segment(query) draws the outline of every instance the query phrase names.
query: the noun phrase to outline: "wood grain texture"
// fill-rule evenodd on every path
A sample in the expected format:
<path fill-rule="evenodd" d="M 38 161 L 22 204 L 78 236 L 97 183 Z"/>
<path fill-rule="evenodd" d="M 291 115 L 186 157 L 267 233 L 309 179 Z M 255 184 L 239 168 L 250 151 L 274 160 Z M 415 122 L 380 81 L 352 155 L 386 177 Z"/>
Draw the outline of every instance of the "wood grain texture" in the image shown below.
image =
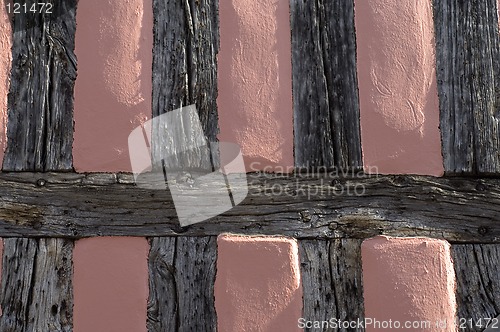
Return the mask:
<path fill-rule="evenodd" d="M 449 173 L 487 174 L 500 172 L 500 134 L 498 125 L 500 101 L 500 62 L 498 30 L 497 0 L 474 0 L 470 1 L 450 0 L 434 0 L 434 16 L 435 22 L 438 89 L 440 102 L 440 123 L 445 172 Z"/>
<path fill-rule="evenodd" d="M 72 240 L 56 239 L 24 239 L 4 239 L 1 304 L 3 313 L 0 319 L 0 330 L 5 332 L 32 331 L 72 331 L 72 289 L 71 285 L 72 271 L 72 265 L 71 256 L 73 248 Z"/>
<path fill-rule="evenodd" d="M 243 234 L 282 235 L 298 238 L 367 238 L 381 234 L 396 236 L 425 236 L 463 243 L 500 243 L 500 179 L 442 178 L 419 176 L 394 176 L 333 178 L 328 175 L 302 175 L 248 174 L 249 192 L 245 200 L 233 209 L 203 222 L 184 227 L 179 226 L 171 196 L 166 190 L 148 190 L 134 186 L 132 174 L 67 174 L 2 173 L 0 177 L 0 237 L 37 237 L 44 236 L 77 238 L 93 236 L 213 236 L 226 232 Z M 200 196 L 200 204 L 206 201 Z"/>
<path fill-rule="evenodd" d="M 150 297 L 148 305 L 148 331 L 154 332 L 173 331 L 216 331 L 217 324 L 214 300 L 214 287 L 216 268 L 217 245 L 215 237 L 156 237 L 150 239 L 151 247 L 149 259 L 150 279 Z"/>
<path fill-rule="evenodd" d="M 292 40 L 292 60 L 295 148 L 295 164 L 299 167 L 316 167 L 320 166 L 346 168 L 360 168 L 362 164 L 359 117 L 359 104 L 356 65 L 356 47 L 354 25 L 354 0 L 340 1 L 322 1 L 290 0 Z"/>
<path fill-rule="evenodd" d="M 76 77 L 76 59 L 74 53 L 74 38 L 76 26 L 76 8 L 77 0 L 47 1 L 53 5 L 51 13 L 42 14 L 22 13 L 12 15 L 13 36 L 11 81 L 8 102 L 7 146 L 3 163 L 3 171 L 72 171 L 73 115 L 73 90 Z M 65 239 L 33 239 L 20 238 L 4 240 L 2 284 L 2 306 L 3 314 L 0 319 L 0 331 L 71 331 L 73 299 L 72 284 L 72 257 L 73 241 Z M 14 1 L 23 4 L 29 9 L 35 1 Z M 37 217 L 29 207 L 26 211 L 32 220 Z M 17 204 L 17 197 L 12 197 L 11 203 Z M 9 204 L 6 200 L 2 200 L 2 204 Z"/>
<path fill-rule="evenodd" d="M 53 14 L 40 14 L 24 13 L 12 15 L 13 34 L 12 63 L 10 90 L 8 97 L 8 117 L 7 134 L 8 142 L 3 163 L 3 170 L 12 171 L 37 171 L 72 170 L 73 114 L 73 90 L 76 77 L 76 59 L 74 53 L 74 37 L 76 26 L 76 0 L 46 2 L 53 4 Z M 27 3 L 28 10 L 35 0 L 14 2 Z"/>
<path fill-rule="evenodd" d="M 486 318 L 494 318 L 500 315 L 500 246 L 496 244 L 494 245 L 476 245 L 469 244 L 465 245 L 452 245 L 452 255 L 455 268 L 457 284 L 457 306 L 458 304 L 457 316 L 461 318 L 471 319 L 475 323 L 481 320 L 484 325 Z M 473 324 L 471 327 L 470 322 L 463 322 L 466 328 L 460 331 L 483 331 L 485 326 L 480 327 Z"/>
<path fill-rule="evenodd" d="M 217 70 L 216 55 L 219 49 L 218 1 L 198 0 L 177 1 L 171 0 L 153 0 L 154 26 L 153 65 L 153 85 L 152 89 L 153 101 L 153 116 L 157 116 L 184 106 L 195 104 L 206 138 L 211 142 L 217 140 L 218 127 L 217 108 Z M 186 161 L 176 159 L 181 157 L 171 145 L 162 140 L 169 136 L 162 136 L 162 128 L 153 128 L 154 137 L 160 137 L 159 141 L 152 141 L 152 147 L 158 157 L 170 155 L 173 160 L 165 160 L 168 167 L 170 162 L 174 166 L 207 168 L 210 163 L 210 155 L 206 150 L 194 151 L 194 156 L 188 157 Z M 189 122 L 187 122 L 177 127 L 189 128 Z"/>
<path fill-rule="evenodd" d="M 364 310 L 361 259 L 361 240 L 353 239 L 336 239 L 331 241 L 315 240 L 305 240 L 299 241 L 299 253 L 301 265 L 301 277 L 303 288 L 303 317 L 309 321 L 327 321 L 332 318 L 344 321 L 356 321 L 364 318 Z M 306 331 L 348 331 L 348 329 L 319 329 L 311 328 Z"/>
<path fill-rule="evenodd" d="M 173 124 L 153 119 L 152 133 L 153 169 L 177 169 L 187 167 L 208 170 L 218 166 L 218 158 L 214 157 L 206 147 L 192 149 L 205 139 L 211 142 L 217 141 L 218 126 L 217 111 L 217 74 L 216 55 L 219 49 L 218 2 L 205 0 L 167 1 L 153 0 L 154 28 L 153 61 L 153 117 L 159 116 L 167 112 L 192 104 L 196 106 L 202 127 L 199 134 L 192 124 L 198 120 L 185 115 L 177 117 Z M 176 238 L 150 238 L 151 248 L 149 264 L 150 274 L 150 298 L 148 306 L 148 331 L 216 331 L 216 319 L 213 290 L 215 278 L 216 243 L 215 237 L 180 237 Z M 159 192 L 150 192 L 149 198 L 161 197 L 157 204 L 159 214 L 153 216 L 148 213 L 144 221 L 148 223 L 158 221 L 172 221 L 177 218 L 170 200 L 168 190 Z M 161 227 L 153 232 L 149 232 L 149 236 L 162 235 Z M 135 215 L 134 211 L 130 209 L 130 215 Z M 180 226 L 175 227 L 182 233 Z M 120 217 L 112 220 L 124 220 Z"/>

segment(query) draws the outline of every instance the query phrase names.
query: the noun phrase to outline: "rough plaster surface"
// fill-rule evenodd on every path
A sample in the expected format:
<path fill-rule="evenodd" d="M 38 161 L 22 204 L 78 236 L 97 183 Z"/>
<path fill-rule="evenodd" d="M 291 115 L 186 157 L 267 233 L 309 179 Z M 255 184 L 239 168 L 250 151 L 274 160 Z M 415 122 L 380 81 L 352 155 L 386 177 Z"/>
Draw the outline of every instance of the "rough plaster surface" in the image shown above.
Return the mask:
<path fill-rule="evenodd" d="M 362 247 L 362 259 L 365 308 L 365 316 L 380 321 L 397 321 L 401 322 L 428 321 L 433 324 L 431 329 L 416 328 L 412 329 L 405 329 L 405 331 L 456 331 L 454 323 L 456 311 L 455 288 L 455 276 L 450 251 L 450 244 L 446 241 L 427 238 L 396 238 L 380 236 L 363 241 Z M 435 322 L 447 322 L 446 328 L 436 328 Z M 371 326 L 366 331 L 386 331 L 389 329 L 378 329 Z"/>
<path fill-rule="evenodd" d="M 74 112 L 75 128 L 73 151 L 74 166 L 77 171 L 131 171 L 127 144 L 129 135 L 134 128 L 142 124 L 151 117 L 152 37 L 153 16 L 151 0 L 86 0 L 79 2 L 77 10 L 76 52 L 78 60 L 78 75 L 75 86 L 75 108 Z"/>
<path fill-rule="evenodd" d="M 302 314 L 302 291 L 301 287 L 297 240 L 281 237 L 243 236 L 224 234 L 218 237 L 217 275 L 215 285 L 215 303 L 218 319 L 218 331 L 222 332 L 245 331 L 249 332 L 300 331 L 298 327 L 298 320 Z"/>
<path fill-rule="evenodd" d="M 233 142 L 240 145 L 246 162 L 247 171 L 267 170 L 272 171 L 276 166 L 278 171 L 285 167 L 293 166 L 293 126 L 291 68 L 291 45 L 289 3 L 287 0 L 225 0 L 220 2 L 219 14 L 220 20 L 220 51 L 218 55 L 218 100 L 220 133 L 218 137 L 221 141 Z"/>
<path fill-rule="evenodd" d="M 360 104 L 361 133 L 364 164 L 367 171 L 385 173 L 401 173 L 422 174 L 439 176 L 444 175 L 439 128 L 439 110 L 435 69 L 434 30 L 432 12 L 432 0 L 415 1 L 411 0 L 356 0 L 355 6 Z"/>
<path fill-rule="evenodd" d="M 2 165 L 7 138 L 6 135 L 7 109 L 7 99 L 10 83 L 10 75 L 12 55 L 11 49 L 12 45 L 12 35 L 11 26 L 8 15 L 5 9 L 5 0 L 0 0 L 0 79 L 0 168 Z"/>
<path fill-rule="evenodd" d="M 147 262 L 149 250 L 149 244 L 145 238 L 122 237 L 104 237 L 78 240 L 75 245 L 73 256 L 74 268 L 73 286 L 74 290 L 74 332 L 137 332 L 146 331 L 148 289 L 148 269 Z"/>

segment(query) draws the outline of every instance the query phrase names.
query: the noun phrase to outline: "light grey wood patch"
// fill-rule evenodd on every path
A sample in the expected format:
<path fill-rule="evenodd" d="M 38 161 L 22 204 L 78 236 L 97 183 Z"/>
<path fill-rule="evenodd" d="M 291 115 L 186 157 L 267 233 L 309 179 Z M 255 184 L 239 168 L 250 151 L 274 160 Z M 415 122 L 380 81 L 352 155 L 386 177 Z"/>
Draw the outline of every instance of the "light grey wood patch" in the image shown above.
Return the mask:
<path fill-rule="evenodd" d="M 109 183 L 109 178 L 92 177 L 92 183 L 85 182 L 85 175 L 24 173 L 20 174 L 0 173 L 0 237 L 37 237 L 41 236 L 78 238 L 96 236 L 213 236 L 226 232 L 243 234 L 282 235 L 298 238 L 367 238 L 381 234 L 397 236 L 424 236 L 443 239 L 457 243 L 500 243 L 500 179 L 486 178 L 442 178 L 398 175 L 370 177 L 340 177 L 332 179 L 331 175 L 302 175 L 248 174 L 249 191 L 247 197 L 236 207 L 207 221 L 180 228 L 170 192 L 163 190 L 142 189 L 129 182 Z M 199 205 L 206 201 L 200 195 Z M 212 184 L 225 186 L 224 182 Z M 36 184 L 44 181 L 43 187 Z"/>
<path fill-rule="evenodd" d="M 149 258 L 150 280 L 150 296 L 148 304 L 148 331 L 162 332 L 167 331 L 216 331 L 217 324 L 214 300 L 214 287 L 216 268 L 217 245 L 215 237 L 183 237 L 157 237 L 150 239 L 151 249 Z"/>
<path fill-rule="evenodd" d="M 360 246 L 362 240 L 350 239 L 326 240 L 299 240 L 299 250 L 301 269 L 301 277 L 303 288 L 303 317 L 308 321 L 329 321 L 333 319 L 345 321 L 355 321 L 364 319 L 364 310 Z M 337 329 L 332 327 L 325 329 L 318 328 L 304 329 L 308 331 L 348 331 L 348 329 Z M 361 328 L 355 331 L 362 331 Z"/>
<path fill-rule="evenodd" d="M 468 244 L 466 245 L 452 245 L 452 255 L 456 274 L 457 286 L 457 306 L 458 304 L 457 317 L 467 319 L 461 322 L 466 328 L 459 331 L 484 331 L 486 322 L 485 318 L 493 319 L 500 314 L 500 245 L 496 244 L 485 245 L 483 244 L 478 245 Z M 469 318 L 475 323 L 470 325 Z M 483 326 L 475 325 L 482 322 Z"/>
<path fill-rule="evenodd" d="M 32 331 L 72 331 L 72 305 L 73 293 L 71 284 L 72 272 L 72 256 L 73 244 L 72 240 L 58 239 L 31 239 L 23 238 L 21 239 L 4 239 L 4 247 L 2 273 L 2 288 L 1 299 L 2 315 L 0 319 L 0 330 L 5 332 Z"/>
<path fill-rule="evenodd" d="M 56 1 L 44 1 L 52 6 L 52 14 L 39 14 L 25 13 L 23 8 L 19 14 L 11 14 L 13 29 L 12 64 L 8 102 L 7 145 L 3 162 L 3 170 L 12 171 L 37 171 L 72 170 L 73 114 L 73 92 L 76 75 L 76 58 L 74 52 L 74 38 L 76 26 L 76 0 Z M 36 0 L 14 1 L 26 5 L 29 10 Z"/>
<path fill-rule="evenodd" d="M 434 17 L 435 25 L 437 73 L 440 110 L 440 124 L 445 173 L 487 174 L 500 172 L 500 134 L 498 124 L 500 113 L 500 63 L 497 0 L 473 0 L 469 1 L 453 0 L 434 0 Z"/>
<path fill-rule="evenodd" d="M 360 133 L 358 88 L 356 64 L 356 47 L 354 21 L 354 0 L 323 1 L 290 0 L 291 19 L 294 122 L 295 164 L 299 167 L 321 167 L 358 168 L 362 166 Z"/>

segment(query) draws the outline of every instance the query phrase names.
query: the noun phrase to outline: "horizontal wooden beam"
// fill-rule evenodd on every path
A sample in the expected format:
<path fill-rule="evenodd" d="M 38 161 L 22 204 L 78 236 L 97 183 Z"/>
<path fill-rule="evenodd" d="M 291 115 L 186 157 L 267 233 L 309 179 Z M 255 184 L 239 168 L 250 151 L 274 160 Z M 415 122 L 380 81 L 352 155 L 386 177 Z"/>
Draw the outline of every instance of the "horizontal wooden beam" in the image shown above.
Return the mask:
<path fill-rule="evenodd" d="M 500 243 L 500 178 L 467 178 L 459 177 L 439 178 L 419 176 L 372 176 L 362 175 L 338 176 L 334 172 L 314 175 L 300 173 L 287 175 L 248 173 L 248 195 L 242 203 L 223 214 L 203 222 L 184 227 L 179 225 L 171 195 L 168 190 L 143 189 L 135 185 L 131 174 L 23 173 L 0 173 L 0 237 L 63 237 L 76 238 L 98 236 L 209 236 L 227 232 L 246 234 L 283 235 L 299 238 L 366 238 L 381 234 L 397 236 L 425 236 L 444 239 L 457 243 Z M 204 205 L 204 196 L 200 194 L 199 205 Z M 197 189 L 196 179 L 189 189 Z"/>

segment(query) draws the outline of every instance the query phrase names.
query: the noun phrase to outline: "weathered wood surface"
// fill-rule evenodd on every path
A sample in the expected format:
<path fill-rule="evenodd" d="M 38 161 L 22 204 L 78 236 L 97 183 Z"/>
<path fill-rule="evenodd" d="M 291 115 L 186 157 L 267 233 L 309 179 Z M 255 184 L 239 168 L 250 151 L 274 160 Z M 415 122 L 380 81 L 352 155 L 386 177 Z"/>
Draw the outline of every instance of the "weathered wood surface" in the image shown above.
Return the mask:
<path fill-rule="evenodd" d="M 457 283 L 457 300 L 458 310 L 457 315 L 459 318 L 472 319 L 473 325 L 471 326 L 469 321 L 460 321 L 464 324 L 466 331 L 484 331 L 486 320 L 484 319 L 497 317 L 500 313 L 500 246 L 492 244 L 488 245 L 483 244 L 479 245 L 465 244 L 467 245 L 452 245 L 452 255 L 455 268 Z M 483 327 L 475 325 L 482 321 Z"/>
<path fill-rule="evenodd" d="M 151 248 L 149 258 L 150 280 L 150 296 L 148 304 L 148 331 L 154 332 L 175 331 L 216 331 L 217 322 L 214 301 L 214 288 L 216 269 L 216 258 L 217 252 L 216 237 L 156 237 L 150 239 Z"/>
<path fill-rule="evenodd" d="M 356 60 L 356 48 L 354 24 L 354 0 L 346 0 L 324 1 L 290 0 L 292 46 L 292 64 L 294 111 L 295 163 L 297 167 L 316 167 L 320 166 L 346 168 L 358 168 L 362 166 Z"/>
<path fill-rule="evenodd" d="M 74 37 L 76 26 L 76 0 L 45 1 L 53 5 L 53 14 L 40 14 L 24 13 L 12 15 L 13 34 L 12 65 L 8 103 L 8 117 L 7 132 L 8 142 L 3 163 L 3 170 L 14 171 L 35 171 L 72 170 L 73 123 L 72 119 L 74 82 L 76 78 L 76 59 L 74 53 Z M 35 0 L 15 2 L 26 3 L 28 10 Z"/>
<path fill-rule="evenodd" d="M 72 262 L 71 258 L 73 247 L 73 241 L 62 239 L 4 239 L 4 246 L 1 299 L 2 315 L 0 319 L 0 330 L 6 332 L 33 331 L 72 331 L 72 303 L 73 293 L 71 284 L 72 272 Z"/>
<path fill-rule="evenodd" d="M 218 1 L 200 0 L 177 1 L 171 0 L 153 0 L 154 24 L 153 65 L 153 85 L 152 89 L 153 103 L 153 117 L 195 103 L 206 138 L 215 142 L 218 131 L 217 104 L 217 68 L 216 55 L 219 49 Z M 171 156 L 164 161 L 166 165 L 175 168 L 179 166 L 184 167 L 199 167 L 206 168 L 210 163 L 210 154 L 205 150 L 194 149 L 191 156 L 180 153 L 181 147 L 173 147 L 167 136 L 161 134 L 166 129 L 153 127 L 153 137 L 159 137 L 151 143 L 155 156 Z M 189 123 L 175 126 L 177 130 L 189 130 Z"/>
<path fill-rule="evenodd" d="M 500 243 L 500 179 L 440 178 L 417 176 L 394 176 L 335 178 L 325 175 L 297 175 L 279 176 L 271 174 L 249 174 L 249 193 L 245 200 L 233 209 L 207 221 L 180 228 L 172 200 L 167 190 L 149 190 L 136 187 L 131 174 L 84 174 L 64 173 L 60 174 L 2 173 L 0 177 L 0 236 L 46 236 L 75 238 L 106 235 L 161 236 L 177 235 L 192 236 L 206 236 L 229 232 L 245 234 L 277 234 L 300 238 L 366 238 L 381 234 L 400 236 L 426 236 L 445 239 L 452 242 Z M 205 201 L 200 193 L 200 205 Z M 191 189 L 196 191 L 196 181 Z"/>
<path fill-rule="evenodd" d="M 330 241 L 318 240 L 299 240 L 299 249 L 301 269 L 301 278 L 304 291 L 303 299 L 304 317 L 307 321 L 328 321 L 332 318 L 344 321 L 355 321 L 364 319 L 364 307 L 362 282 L 361 251 L 360 247 L 362 240 L 354 239 L 336 239 Z M 348 331 L 348 329 L 341 328 L 337 329 L 317 329 L 313 328 L 306 331 Z"/>
<path fill-rule="evenodd" d="M 207 170 L 218 166 L 218 159 L 205 147 L 197 148 L 206 139 L 211 142 L 217 141 L 218 126 L 217 109 L 217 74 L 216 55 L 219 49 L 218 2 L 203 0 L 172 1 L 153 0 L 154 26 L 153 65 L 153 117 L 158 116 L 181 107 L 195 104 L 197 111 L 202 128 L 192 125 L 198 121 L 185 113 L 175 118 L 173 123 L 153 118 L 152 134 L 153 168 L 159 171 L 161 177 L 164 170 L 190 167 Z M 216 331 L 216 317 L 213 290 L 215 278 L 216 237 L 191 238 L 182 236 L 175 238 L 150 238 L 151 248 L 149 263 L 150 285 L 150 299 L 148 305 L 148 331 Z M 158 221 L 175 224 L 176 233 L 184 231 L 175 223 L 176 215 L 168 191 L 149 191 L 147 200 L 154 199 L 156 207 L 149 211 L 144 210 L 143 223 L 160 227 L 152 232 L 142 232 L 140 225 L 132 223 L 129 234 L 154 236 L 171 234 L 164 225 L 154 225 Z M 125 208 L 120 214 L 136 215 L 135 208 Z M 73 234 L 79 234 L 83 230 L 74 223 Z M 96 221 L 102 222 L 105 218 L 96 213 Z M 124 219 L 116 214 L 112 222 Z M 107 230 L 101 229 L 100 234 L 106 234 Z M 125 184 L 123 188 L 131 188 L 130 184 Z M 130 201 L 125 195 L 121 198 Z M 121 177 L 127 182 L 127 177 Z"/>
<path fill-rule="evenodd" d="M 453 0 L 434 0 L 434 16 L 435 24 L 438 89 L 440 102 L 440 123 L 445 173 L 462 173 L 483 174 L 500 172 L 500 134 L 498 123 L 500 108 L 500 63 L 497 0 L 473 0 L 469 1 Z"/>
<path fill-rule="evenodd" d="M 76 26 L 76 0 L 46 1 L 53 5 L 51 14 L 20 13 L 11 15 L 13 29 L 12 66 L 8 104 L 7 145 L 3 163 L 3 171 L 72 171 L 73 113 L 73 90 L 76 77 L 76 59 L 74 53 L 74 38 Z M 19 239 L 4 239 L 4 248 L 1 299 L 3 313 L 0 319 L 0 331 L 72 331 L 73 294 L 72 289 L 72 257 L 73 241 L 66 239 Z M 17 207 L 30 219 L 36 219 L 36 212 L 29 208 Z M 29 10 L 35 1 L 14 1 L 26 5 Z M 20 198 L 13 196 L 11 200 L 16 206 Z M 2 199 L 1 204 L 9 204 L 7 199 Z"/>

